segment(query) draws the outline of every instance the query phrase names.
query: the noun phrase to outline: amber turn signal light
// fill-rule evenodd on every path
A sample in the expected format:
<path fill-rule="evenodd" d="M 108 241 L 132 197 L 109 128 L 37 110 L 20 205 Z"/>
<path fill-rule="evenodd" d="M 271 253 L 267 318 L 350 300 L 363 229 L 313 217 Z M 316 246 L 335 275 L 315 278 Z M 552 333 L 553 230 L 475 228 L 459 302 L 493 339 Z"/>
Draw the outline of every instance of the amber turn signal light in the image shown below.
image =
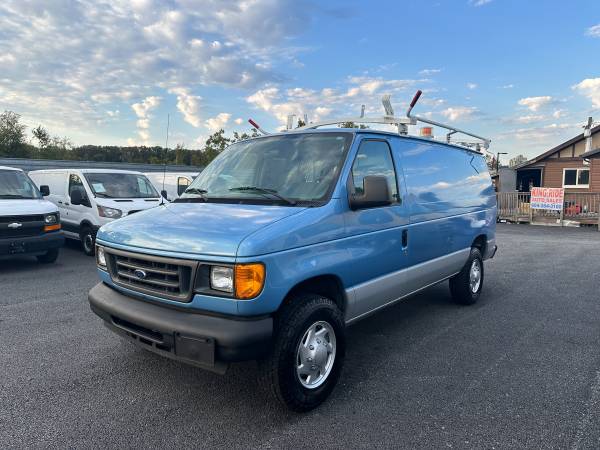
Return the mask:
<path fill-rule="evenodd" d="M 265 278 L 265 268 L 263 264 L 257 263 L 250 264 L 235 264 L 235 297 L 239 299 L 251 299 L 259 295 L 263 289 Z"/>
<path fill-rule="evenodd" d="M 60 230 L 61 228 L 61 224 L 56 224 L 52 225 L 45 225 L 44 228 L 44 232 L 55 231 Z"/>

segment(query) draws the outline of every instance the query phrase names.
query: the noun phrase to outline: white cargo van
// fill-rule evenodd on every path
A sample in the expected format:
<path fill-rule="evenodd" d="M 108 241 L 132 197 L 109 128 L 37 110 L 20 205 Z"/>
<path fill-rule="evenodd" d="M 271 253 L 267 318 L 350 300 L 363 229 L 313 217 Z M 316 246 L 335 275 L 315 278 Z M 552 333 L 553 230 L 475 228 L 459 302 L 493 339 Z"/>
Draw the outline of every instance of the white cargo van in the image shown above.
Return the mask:
<path fill-rule="evenodd" d="M 23 254 L 36 256 L 41 263 L 54 263 L 59 255 L 59 248 L 64 244 L 64 237 L 61 232 L 60 217 L 58 208 L 43 197 L 49 194 L 49 186 L 42 185 L 39 190 L 26 174 L 20 169 L 10 167 L 0 166 L 0 258 Z"/>
<path fill-rule="evenodd" d="M 59 207 L 63 231 L 66 237 L 81 240 L 84 252 L 88 255 L 94 255 L 96 233 L 101 226 L 113 220 L 159 205 L 161 200 L 159 194 L 147 177 L 140 172 L 100 169 L 54 169 L 48 170 L 33 171 L 28 174 L 38 186 L 49 185 L 50 193 L 47 199 Z"/>
<path fill-rule="evenodd" d="M 200 173 L 196 172 L 150 172 L 145 174 L 157 190 L 162 193 L 163 189 L 166 193 L 166 198 L 171 201 L 179 197 Z"/>

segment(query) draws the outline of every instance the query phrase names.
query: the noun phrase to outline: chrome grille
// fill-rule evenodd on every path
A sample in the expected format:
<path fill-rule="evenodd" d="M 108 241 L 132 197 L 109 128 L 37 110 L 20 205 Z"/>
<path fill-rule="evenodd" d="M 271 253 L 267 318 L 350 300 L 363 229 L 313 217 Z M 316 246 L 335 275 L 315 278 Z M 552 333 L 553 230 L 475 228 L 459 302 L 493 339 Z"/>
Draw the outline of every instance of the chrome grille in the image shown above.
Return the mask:
<path fill-rule="evenodd" d="M 142 254 L 123 251 L 105 247 L 108 268 L 112 279 L 116 284 L 135 291 L 171 300 L 186 302 L 190 301 L 193 289 L 193 282 L 197 267 L 197 262 Z"/>

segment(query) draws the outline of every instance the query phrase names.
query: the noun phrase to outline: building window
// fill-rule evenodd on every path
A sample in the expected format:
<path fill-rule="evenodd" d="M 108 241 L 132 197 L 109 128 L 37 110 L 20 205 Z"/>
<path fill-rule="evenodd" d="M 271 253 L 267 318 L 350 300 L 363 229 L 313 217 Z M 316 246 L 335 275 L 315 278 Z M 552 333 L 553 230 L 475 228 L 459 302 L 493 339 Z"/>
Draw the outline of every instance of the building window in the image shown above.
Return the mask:
<path fill-rule="evenodd" d="M 579 169 L 564 169 L 563 174 L 563 188 L 589 188 L 590 171 L 586 168 Z"/>

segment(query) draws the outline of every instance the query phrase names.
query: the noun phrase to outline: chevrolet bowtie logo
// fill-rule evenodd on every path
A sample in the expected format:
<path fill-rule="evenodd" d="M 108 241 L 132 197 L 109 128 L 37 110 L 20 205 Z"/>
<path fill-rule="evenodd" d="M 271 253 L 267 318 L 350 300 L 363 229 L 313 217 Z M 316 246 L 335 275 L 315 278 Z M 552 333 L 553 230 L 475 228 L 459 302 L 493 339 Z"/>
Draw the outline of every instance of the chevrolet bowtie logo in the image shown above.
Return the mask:
<path fill-rule="evenodd" d="M 8 228 L 15 229 L 19 228 L 23 225 L 21 223 L 15 222 L 13 223 L 8 224 Z"/>

